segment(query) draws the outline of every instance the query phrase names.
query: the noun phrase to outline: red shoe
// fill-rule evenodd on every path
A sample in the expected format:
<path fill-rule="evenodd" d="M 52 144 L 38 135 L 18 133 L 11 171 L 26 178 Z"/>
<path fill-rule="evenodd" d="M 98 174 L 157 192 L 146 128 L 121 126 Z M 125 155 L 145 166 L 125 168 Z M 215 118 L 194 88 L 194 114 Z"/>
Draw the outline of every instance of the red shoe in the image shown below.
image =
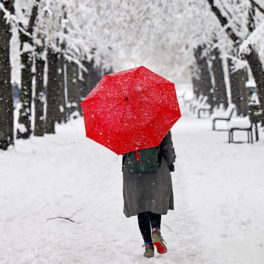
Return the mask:
<path fill-rule="evenodd" d="M 162 237 L 160 231 L 156 230 L 155 229 L 152 233 L 152 239 L 153 243 L 156 247 L 159 254 L 163 254 L 167 252 L 167 248 L 164 243 L 164 242 L 166 243 Z"/>

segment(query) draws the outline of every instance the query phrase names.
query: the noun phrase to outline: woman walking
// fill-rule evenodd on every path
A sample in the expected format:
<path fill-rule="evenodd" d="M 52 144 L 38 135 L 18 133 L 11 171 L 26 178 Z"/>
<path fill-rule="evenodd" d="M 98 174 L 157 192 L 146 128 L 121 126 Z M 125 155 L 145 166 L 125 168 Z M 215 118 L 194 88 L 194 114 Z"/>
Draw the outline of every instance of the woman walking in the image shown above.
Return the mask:
<path fill-rule="evenodd" d="M 140 153 L 138 164 L 142 161 L 140 168 L 133 167 L 133 158 L 131 153 L 125 154 L 123 158 L 123 185 L 124 207 L 124 214 L 128 217 L 138 215 L 138 225 L 144 241 L 145 251 L 144 256 L 148 258 L 154 257 L 154 245 L 155 245 L 158 253 L 163 254 L 167 252 L 167 249 L 161 234 L 160 226 L 161 222 L 161 215 L 166 215 L 169 209 L 173 211 L 174 207 L 172 184 L 170 172 L 174 170 L 175 155 L 170 130 L 157 148 L 151 148 Z M 148 169 L 146 165 L 143 164 L 145 159 L 146 164 L 153 162 L 157 154 L 157 167 L 153 166 Z"/>

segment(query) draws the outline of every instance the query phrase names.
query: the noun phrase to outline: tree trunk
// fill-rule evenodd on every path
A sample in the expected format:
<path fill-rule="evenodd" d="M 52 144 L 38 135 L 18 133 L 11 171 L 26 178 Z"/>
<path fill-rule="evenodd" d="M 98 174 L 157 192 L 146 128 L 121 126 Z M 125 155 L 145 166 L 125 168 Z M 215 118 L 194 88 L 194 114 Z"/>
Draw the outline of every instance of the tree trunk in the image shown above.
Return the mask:
<path fill-rule="evenodd" d="M 213 85 L 212 87 L 211 77 L 206 57 L 202 57 L 202 52 L 204 48 L 200 46 L 195 50 L 195 55 L 201 74 L 201 78 L 200 80 L 203 88 L 202 89 L 202 95 L 208 97 L 208 102 L 212 107 L 214 106 L 213 93 Z"/>
<path fill-rule="evenodd" d="M 76 109 L 81 115 L 82 113 L 82 111 L 80 103 L 81 103 L 81 90 L 85 90 L 83 88 L 82 82 L 83 81 L 79 80 L 79 71 L 78 67 L 75 63 L 71 62 L 68 62 L 67 65 L 67 77 L 68 97 L 68 101 L 69 103 L 68 108 L 69 114 L 73 113 Z"/>
<path fill-rule="evenodd" d="M 87 73 L 85 72 L 83 72 L 84 85 L 84 89 L 82 90 L 81 91 L 81 97 L 83 97 L 85 98 L 93 89 L 98 83 L 100 80 L 102 76 L 100 71 L 101 71 L 100 67 L 96 67 L 93 60 L 89 61 L 91 62 L 85 61 L 84 60 L 83 64 L 88 71 Z"/>
<path fill-rule="evenodd" d="M 91 76 L 93 76 L 93 64 L 94 64 L 93 60 L 89 62 L 87 61 L 84 62 L 84 66 L 85 66 L 88 72 L 86 73 L 85 71 L 83 74 L 84 81 L 85 87 L 84 85 L 85 89 L 82 91 L 81 95 L 84 97 L 85 97 L 91 92 L 94 87 L 94 83 L 93 79 L 95 79 Z"/>
<path fill-rule="evenodd" d="M 44 50 L 44 46 L 38 46 L 36 50 L 36 54 L 35 58 L 36 64 L 36 97 L 34 98 L 35 108 L 35 119 L 34 136 L 43 136 L 44 134 L 44 72 L 45 62 L 42 57 L 43 55 Z"/>
<path fill-rule="evenodd" d="M 33 76 L 32 69 L 33 60 L 32 56 L 32 52 L 22 52 L 24 44 L 29 43 L 32 47 L 32 38 L 26 35 L 20 30 L 19 32 L 20 40 L 21 60 L 21 102 L 22 104 L 20 109 L 18 122 L 19 124 L 17 131 L 17 139 L 21 138 L 25 139 L 29 138 L 32 132 L 31 125 L 31 113 L 32 91 L 32 80 Z"/>
<path fill-rule="evenodd" d="M 212 71 L 214 76 L 215 84 L 214 94 L 215 98 L 215 103 L 219 108 L 219 106 L 221 103 L 223 104 L 225 109 L 228 107 L 228 101 L 226 88 L 225 83 L 224 73 L 223 69 L 222 60 L 220 57 L 220 54 L 219 49 L 215 48 L 212 52 Z"/>
<path fill-rule="evenodd" d="M 59 113 L 58 120 L 57 120 L 59 124 L 68 122 L 67 121 L 66 111 L 65 92 L 65 81 L 64 74 L 65 76 L 64 69 L 64 58 L 63 54 L 60 54 L 58 57 L 58 77 L 57 75 L 58 81 L 58 97 L 59 109 Z"/>
<path fill-rule="evenodd" d="M 201 89 L 199 89 L 200 85 L 200 80 L 193 76 L 192 77 L 193 91 L 197 99 L 201 93 Z"/>
<path fill-rule="evenodd" d="M 238 79 L 240 91 L 240 96 L 241 114 L 245 117 L 247 114 L 248 116 L 248 92 L 246 86 L 246 82 L 248 79 L 247 71 L 245 67 L 244 69 L 240 70 L 239 71 L 239 79 Z"/>
<path fill-rule="evenodd" d="M 26 139 L 29 138 L 32 132 L 31 125 L 31 113 L 32 91 L 32 78 L 33 80 L 32 67 L 33 61 L 32 52 L 31 48 L 33 48 L 33 40 L 32 38 L 33 28 L 38 12 L 38 2 L 41 0 L 36 0 L 36 4 L 33 6 L 27 29 L 25 29 L 21 23 L 20 26 L 24 30 L 19 30 L 20 43 L 21 59 L 21 101 L 22 105 L 20 110 L 18 122 L 19 124 L 17 131 L 17 138 L 22 138 Z"/>
<path fill-rule="evenodd" d="M 81 95 L 82 98 L 86 98 L 86 96 L 90 93 L 89 88 L 89 70 L 90 62 L 86 61 L 83 61 L 82 63 L 87 70 L 87 72 L 83 71 L 82 73 L 83 79 L 84 86 L 83 84 L 83 89 L 80 91 Z"/>
<path fill-rule="evenodd" d="M 192 79 L 193 89 L 194 95 L 195 93 L 195 95 L 197 99 L 202 92 L 202 88 L 203 90 L 202 84 L 200 80 L 201 79 L 200 72 L 197 65 L 190 67 Z"/>
<path fill-rule="evenodd" d="M 47 93 L 47 104 L 45 133 L 50 134 L 55 134 L 55 123 L 58 118 L 59 109 L 58 104 L 58 95 L 57 74 L 57 67 L 58 57 L 57 53 L 52 50 L 49 46 L 48 51 L 47 57 L 48 65 L 48 72 Z"/>
<path fill-rule="evenodd" d="M 10 52 L 10 40 L 12 35 L 10 31 L 10 25 L 7 21 L 5 17 L 5 13 L 0 9 L 0 149 L 7 150 L 10 145 L 14 145 L 14 133 L 13 124 L 14 120 L 13 113 L 13 100 L 12 96 L 11 75 Z M 14 14 L 14 0 L 10 1 L 6 1 L 2 3 L 7 10 Z"/>
<path fill-rule="evenodd" d="M 228 64 L 230 79 L 231 97 L 231 102 L 236 105 L 237 115 L 240 115 L 241 113 L 240 95 L 239 80 L 238 82 L 239 77 L 239 73 L 237 72 L 232 73 L 232 65 L 233 67 L 232 60 L 230 59 L 228 59 Z"/>
<path fill-rule="evenodd" d="M 242 69 L 232 73 L 232 62 L 229 58 L 228 60 L 228 64 L 230 77 L 231 95 L 231 101 L 236 105 L 237 111 L 237 115 L 241 115 L 245 116 L 248 114 L 247 105 L 248 101 L 247 96 L 247 92 L 245 84 L 247 79 L 247 75 L 246 70 Z"/>
<path fill-rule="evenodd" d="M 259 58 L 257 52 L 256 54 L 255 50 L 252 50 L 250 54 L 245 56 L 251 69 L 252 73 L 256 83 L 257 89 L 257 91 L 261 107 L 262 112 L 261 117 L 261 126 L 264 126 L 264 77 L 263 66 Z"/>
<path fill-rule="evenodd" d="M 84 85 L 84 83 L 81 79 L 80 81 L 79 74 L 79 69 L 78 65 L 75 66 L 77 81 L 77 83 L 75 91 L 76 95 L 77 103 L 77 109 L 80 114 L 83 115 L 82 111 L 81 102 L 81 90 L 82 92 Z"/>
<path fill-rule="evenodd" d="M 94 77 L 93 82 L 94 80 L 93 87 L 93 88 L 98 84 L 103 76 L 102 71 L 102 70 L 101 66 L 98 66 L 94 65 Z"/>
<path fill-rule="evenodd" d="M 76 83 L 77 80 L 73 62 L 66 61 L 67 69 L 67 80 L 68 98 L 68 102 L 67 109 L 68 115 L 69 115 L 76 110 L 77 105 L 76 100 L 76 95 L 75 91 Z"/>

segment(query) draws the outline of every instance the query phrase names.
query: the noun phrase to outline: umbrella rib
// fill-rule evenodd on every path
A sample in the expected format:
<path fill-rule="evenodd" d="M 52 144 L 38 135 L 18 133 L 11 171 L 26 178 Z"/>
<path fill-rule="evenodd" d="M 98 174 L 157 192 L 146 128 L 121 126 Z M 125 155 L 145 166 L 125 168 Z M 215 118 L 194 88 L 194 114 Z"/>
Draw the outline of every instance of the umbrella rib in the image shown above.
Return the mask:
<path fill-rule="evenodd" d="M 124 118 L 124 115 L 126 106 L 124 104 L 122 115 L 119 126 L 118 131 L 118 139 L 120 136 L 120 127 Z M 120 148 L 120 140 L 118 140 L 118 153 L 120 153 L 120 150 L 119 152 Z"/>
<path fill-rule="evenodd" d="M 157 106 L 164 108 L 173 112 L 177 112 L 176 108 L 175 110 L 173 109 L 168 108 L 168 107 L 157 104 L 149 103 L 151 102 L 141 101 L 140 100 L 138 101 L 136 99 L 136 102 L 142 102 L 142 103 L 150 105 Z"/>
<path fill-rule="evenodd" d="M 116 98 L 112 97 L 114 98 L 108 97 L 109 98 L 96 97 L 92 97 L 94 98 L 89 98 L 89 100 L 95 99 L 100 100 L 122 100 L 120 98 Z"/>
<path fill-rule="evenodd" d="M 131 92 L 134 82 L 136 78 L 136 76 L 140 67 L 135 71 L 134 76 L 134 78 L 132 82 L 131 83 L 130 90 L 129 91 L 129 95 L 131 95 Z"/>

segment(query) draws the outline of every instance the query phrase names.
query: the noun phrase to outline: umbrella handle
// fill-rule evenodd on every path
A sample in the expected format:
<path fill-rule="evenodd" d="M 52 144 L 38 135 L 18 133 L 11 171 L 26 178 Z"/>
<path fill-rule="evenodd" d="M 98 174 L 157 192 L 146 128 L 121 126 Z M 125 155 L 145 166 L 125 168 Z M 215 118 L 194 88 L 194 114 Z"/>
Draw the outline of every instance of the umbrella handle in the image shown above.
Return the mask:
<path fill-rule="evenodd" d="M 137 161 L 140 161 L 137 149 L 136 152 L 135 150 L 136 154 Z"/>

